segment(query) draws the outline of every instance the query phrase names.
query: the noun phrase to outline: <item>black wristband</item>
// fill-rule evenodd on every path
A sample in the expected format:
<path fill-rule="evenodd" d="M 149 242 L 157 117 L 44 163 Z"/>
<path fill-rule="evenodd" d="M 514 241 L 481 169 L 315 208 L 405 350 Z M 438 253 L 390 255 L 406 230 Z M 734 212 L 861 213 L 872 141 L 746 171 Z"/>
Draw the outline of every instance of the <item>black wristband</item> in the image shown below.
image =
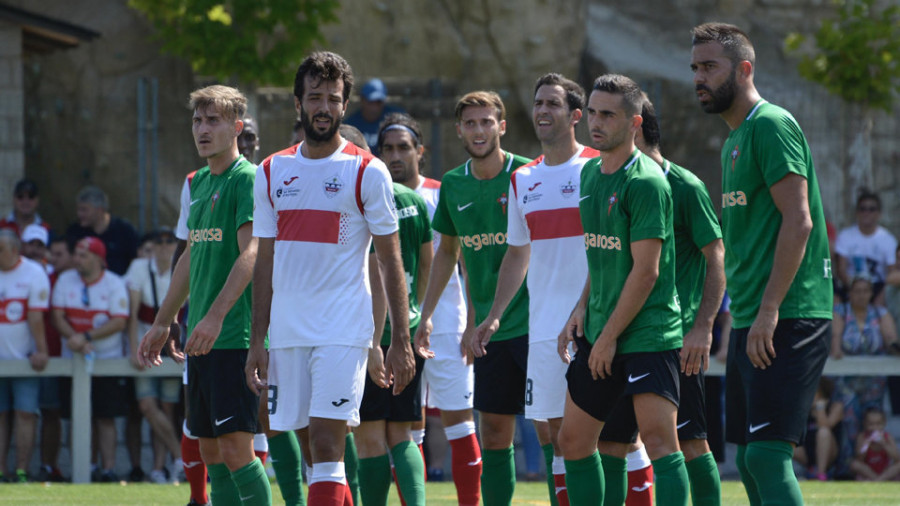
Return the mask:
<path fill-rule="evenodd" d="M 88 331 L 86 331 L 82 333 L 84 334 L 85 338 L 88 342 L 92 342 L 93 338 Z"/>

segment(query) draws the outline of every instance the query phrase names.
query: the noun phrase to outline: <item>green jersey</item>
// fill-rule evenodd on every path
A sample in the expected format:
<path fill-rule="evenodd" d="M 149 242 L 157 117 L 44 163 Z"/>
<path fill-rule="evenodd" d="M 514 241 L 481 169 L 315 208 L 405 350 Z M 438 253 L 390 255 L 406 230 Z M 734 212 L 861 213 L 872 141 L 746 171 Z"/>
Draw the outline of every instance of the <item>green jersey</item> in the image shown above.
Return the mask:
<path fill-rule="evenodd" d="M 673 225 L 676 263 L 676 287 L 681 308 L 682 326 L 683 334 L 687 334 L 693 325 L 702 299 L 707 264 L 701 249 L 722 236 L 716 214 L 709 194 L 703 182 L 691 172 L 684 168 L 665 160 L 663 168 L 671 188 L 673 203 Z"/>
<path fill-rule="evenodd" d="M 611 175 L 601 173 L 602 158 L 595 158 L 587 162 L 582 171 L 581 178 L 580 214 L 584 232 L 590 280 L 590 291 L 585 324 L 585 334 L 589 342 L 594 343 L 617 305 L 626 280 L 634 265 L 630 244 L 641 240 L 660 239 L 662 243 L 658 277 L 645 303 L 617 340 L 617 353 L 654 352 L 679 348 L 682 344 L 680 311 L 675 282 L 675 252 L 672 228 L 673 210 L 671 191 L 663 173 L 652 159 L 636 150 L 622 167 Z"/>
<path fill-rule="evenodd" d="M 475 310 L 475 321 L 478 325 L 486 318 L 492 306 L 501 264 L 507 248 L 506 240 L 510 177 L 515 169 L 529 162 L 527 158 L 506 152 L 504 166 L 498 175 L 489 180 L 479 180 L 474 176 L 470 160 L 445 174 L 441 180 L 440 196 L 433 219 L 433 229 L 443 235 L 456 237 L 460 243 L 468 277 L 467 288 Z M 501 317 L 499 330 L 491 337 L 491 341 L 501 341 L 528 334 L 528 294 L 524 282 Z"/>
<path fill-rule="evenodd" d="M 400 248 L 407 284 L 409 307 L 409 323 L 411 330 L 411 336 L 415 334 L 414 330 L 420 322 L 420 304 L 416 294 L 419 281 L 419 256 L 422 245 L 432 241 L 432 233 L 425 200 L 414 191 L 400 184 L 393 183 L 394 200 L 398 216 Z M 386 321 L 381 345 L 390 345 L 391 340 L 390 321 Z"/>
<path fill-rule="evenodd" d="M 831 319 L 833 302 L 832 269 L 822 202 L 810 151 L 799 125 L 788 111 L 760 99 L 737 129 L 732 131 L 723 146 L 721 156 L 723 171 L 722 217 L 727 289 L 732 301 L 730 306 L 734 328 L 746 328 L 751 326 L 758 312 L 761 300 L 772 269 L 777 238 L 783 219 L 771 196 L 770 187 L 792 173 L 804 177 L 807 182 L 808 204 L 813 226 L 800 267 L 779 309 L 779 319 L 808 318 Z"/>
<path fill-rule="evenodd" d="M 190 307 L 187 330 L 189 336 L 196 325 L 206 314 L 223 287 L 240 253 L 237 234 L 239 228 L 253 219 L 254 203 L 253 190 L 256 167 L 240 155 L 222 175 L 212 175 L 208 166 L 197 171 L 190 183 L 191 206 L 187 224 L 189 230 L 190 254 Z M 213 349 L 249 349 L 251 321 L 251 289 L 249 285 L 235 303 L 222 322 L 222 329 L 214 344 Z"/>

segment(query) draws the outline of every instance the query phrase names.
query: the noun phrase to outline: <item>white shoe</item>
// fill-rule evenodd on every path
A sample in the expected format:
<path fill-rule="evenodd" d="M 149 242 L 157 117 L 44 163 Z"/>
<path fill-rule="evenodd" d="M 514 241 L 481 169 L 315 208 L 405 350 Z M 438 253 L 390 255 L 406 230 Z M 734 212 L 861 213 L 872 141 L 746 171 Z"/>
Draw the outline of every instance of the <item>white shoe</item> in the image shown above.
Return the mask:
<path fill-rule="evenodd" d="M 184 463 L 182 459 L 177 459 L 173 461 L 170 467 L 170 474 L 176 480 L 183 483 L 187 481 L 184 470 Z"/>
<path fill-rule="evenodd" d="M 168 482 L 167 477 L 164 471 L 155 469 L 150 472 L 150 482 L 158 484 L 164 484 Z"/>

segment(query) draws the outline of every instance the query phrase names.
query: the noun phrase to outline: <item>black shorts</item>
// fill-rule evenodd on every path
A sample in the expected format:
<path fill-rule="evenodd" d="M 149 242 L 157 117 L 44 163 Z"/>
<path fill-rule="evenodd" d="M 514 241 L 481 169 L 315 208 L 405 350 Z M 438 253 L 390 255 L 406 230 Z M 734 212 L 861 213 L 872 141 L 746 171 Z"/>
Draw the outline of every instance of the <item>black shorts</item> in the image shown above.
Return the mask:
<path fill-rule="evenodd" d="M 776 357 L 766 370 L 755 368 L 749 360 L 746 350 L 749 328 L 732 329 L 726 366 L 725 390 L 726 402 L 726 440 L 741 445 L 754 441 L 779 440 L 800 444 L 804 441 L 807 420 L 820 377 L 829 351 L 830 319 L 784 319 L 778 321 L 773 338 Z"/>
<path fill-rule="evenodd" d="M 474 359 L 474 409 L 487 413 L 502 414 L 520 414 L 524 410 L 528 347 L 528 334 L 512 339 L 488 343 L 486 347 L 487 355 Z"/>
<path fill-rule="evenodd" d="M 416 372 L 413 379 L 398 396 L 393 395 L 392 387 L 386 388 L 381 388 L 373 382 L 367 372 L 365 376 L 365 388 L 359 411 L 361 422 L 368 422 L 382 420 L 394 422 L 407 422 L 422 421 L 422 402 L 421 379 L 424 360 L 416 354 L 415 359 Z M 390 346 L 381 346 L 382 352 L 386 355 Z"/>
<path fill-rule="evenodd" d="M 593 380 L 588 364 L 591 346 L 585 338 L 578 338 L 576 355 L 566 373 L 569 394 L 575 404 L 597 420 L 605 422 L 600 440 L 625 443 L 633 442 L 638 428 L 634 412 L 632 396 L 636 394 L 652 393 L 667 399 L 677 406 L 679 402 L 679 390 L 678 377 L 679 361 L 678 350 L 620 354 L 613 357 L 612 374 L 604 379 Z"/>
<path fill-rule="evenodd" d="M 216 438 L 222 435 L 235 432 L 247 432 L 253 434 L 257 432 L 258 422 L 259 397 L 252 392 L 246 384 L 244 371 L 248 350 L 244 349 L 214 349 L 205 355 L 191 357 L 188 361 L 188 376 L 187 395 L 190 407 L 188 426 L 194 436 L 206 438 Z"/>
<path fill-rule="evenodd" d="M 127 378 L 123 377 L 115 377 L 93 376 L 91 380 L 91 413 L 94 418 L 109 418 L 122 417 L 128 415 L 128 398 L 129 390 Z M 60 411 L 62 417 L 67 419 L 71 418 L 71 399 L 72 381 L 71 377 L 60 377 L 59 382 Z"/>
<path fill-rule="evenodd" d="M 680 399 L 677 420 L 678 439 L 682 441 L 691 440 L 707 440 L 707 427 L 705 399 L 705 373 L 701 367 L 700 373 L 689 376 L 679 372 L 680 388 Z"/>

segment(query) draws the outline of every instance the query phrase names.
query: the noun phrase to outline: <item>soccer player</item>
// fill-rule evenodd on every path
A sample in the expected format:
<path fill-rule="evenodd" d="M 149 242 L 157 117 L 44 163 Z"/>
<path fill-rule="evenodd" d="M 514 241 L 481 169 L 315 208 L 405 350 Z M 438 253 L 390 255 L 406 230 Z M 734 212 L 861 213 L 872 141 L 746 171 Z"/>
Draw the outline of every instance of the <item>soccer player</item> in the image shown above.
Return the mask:
<path fill-rule="evenodd" d="M 294 83 L 295 107 L 304 124 L 305 141 L 270 156 L 258 168 L 255 189 L 254 234 L 260 239 L 260 251 L 254 273 L 253 341 L 246 369 L 246 382 L 256 391 L 269 389 L 271 430 L 286 431 L 309 427 L 312 466 L 308 503 L 317 505 L 350 503 L 343 462 L 346 426 L 358 424 L 368 349 L 373 337 L 372 300 L 365 278 L 367 254 L 371 237 L 382 269 L 393 335 L 385 360 L 386 378 L 393 381 L 393 394 L 400 394 L 415 374 L 415 365 L 410 340 L 406 284 L 399 248 L 397 216 L 394 208 L 391 179 L 384 164 L 369 153 L 345 141 L 338 132 L 354 82 L 350 65 L 338 54 L 315 51 L 300 64 Z M 270 342 L 268 358 L 263 344 L 268 331 Z"/>
<path fill-rule="evenodd" d="M 776 500 L 781 504 L 802 504 L 802 497 L 791 463 L 793 448 L 802 442 L 806 421 L 828 353 L 829 328 L 833 305 L 832 270 L 822 203 L 812 158 L 802 130 L 789 112 L 762 99 L 754 85 L 755 51 L 747 35 L 735 26 L 722 23 L 707 23 L 692 29 L 692 68 L 698 101 L 705 112 L 720 115 L 731 131 L 720 153 L 723 168 L 722 217 L 726 275 L 733 324 L 726 366 L 726 439 L 738 445 L 736 463 L 752 505 Z"/>
<path fill-rule="evenodd" d="M 413 423 L 422 421 L 422 394 L 420 386 L 424 358 L 416 356 L 416 376 L 400 395 L 392 396 L 384 376 L 383 355 L 390 342 L 390 321 L 385 325 L 384 294 L 378 270 L 371 267 L 377 264 L 377 256 L 370 256 L 376 328 L 369 354 L 364 394 L 360 410 L 361 425 L 354 432 L 359 455 L 360 490 L 364 504 L 386 504 L 391 482 L 391 462 L 394 468 L 401 495 L 407 505 L 421 505 L 425 503 L 425 475 L 423 458 L 411 432 Z M 396 172 L 391 171 L 394 181 L 394 199 L 398 215 L 400 247 L 407 284 L 411 333 L 415 331 L 420 319 L 419 300 L 424 294 L 433 254 L 431 226 L 424 199 L 412 189 L 397 182 Z M 417 154 L 408 128 L 397 125 L 384 124 L 378 135 L 379 148 L 387 147 L 388 153 L 382 152 L 382 160 L 394 171 L 401 164 L 415 159 Z"/>
<path fill-rule="evenodd" d="M 430 339 L 434 356 L 425 362 L 422 376 L 427 388 L 428 403 L 440 409 L 442 424 L 451 448 L 452 475 L 457 492 L 459 504 L 468 505 L 478 504 L 480 496 L 481 452 L 475 433 L 472 395 L 474 383 L 473 366 L 462 359 L 460 344 L 466 324 L 466 305 L 458 273 L 455 268 L 434 309 Z M 424 198 L 430 220 L 438 205 L 441 182 L 420 175 L 420 170 L 425 154 L 421 128 L 414 119 L 404 113 L 391 113 L 384 119 L 379 138 L 381 157 L 386 163 L 394 181 L 413 189 Z M 441 234 L 433 233 L 435 253 L 440 248 Z M 422 289 L 426 288 L 427 281 L 420 280 L 418 286 Z"/>
<path fill-rule="evenodd" d="M 691 172 L 664 158 L 660 152 L 660 127 L 653 104 L 645 97 L 641 112 L 642 124 L 636 136 L 636 146 L 661 167 L 671 188 L 673 197 L 673 223 L 676 269 L 676 287 L 681 308 L 683 344 L 680 354 L 680 400 L 677 422 L 678 438 L 690 481 L 692 502 L 696 505 L 712 505 L 721 503 L 721 485 L 717 466 L 707 442 L 704 378 L 709 364 L 709 353 L 712 342 L 712 327 L 725 290 L 725 277 L 723 265 L 724 249 L 717 217 L 708 192 L 703 182 Z"/>
<path fill-rule="evenodd" d="M 680 311 L 676 294 L 671 190 L 657 164 L 635 148 L 634 137 L 641 124 L 642 93 L 635 82 L 624 76 L 606 74 L 595 79 L 587 110 L 593 148 L 600 150 L 602 156 L 589 161 L 582 170 L 580 193 L 580 212 L 590 277 L 581 297 L 559 339 L 558 353 L 568 363 L 567 343 L 574 339 L 577 350 L 567 372 L 568 392 L 559 442 L 564 454 L 569 498 L 574 504 L 593 504 L 603 497 L 604 485 L 624 500 L 626 481 L 624 460 L 604 479 L 605 470 L 597 451 L 597 440 L 616 400 L 630 407 L 619 412 L 629 420 L 621 426 L 640 430 L 656 476 L 658 504 L 683 504 L 687 499 L 687 477 L 675 430 L 678 401 L 678 350 L 682 343 Z"/>
<path fill-rule="evenodd" d="M 139 351 L 142 362 L 147 366 L 161 364 L 160 350 L 167 341 L 170 325 L 190 292 L 191 302 L 185 351 L 188 356 L 189 428 L 200 439 L 200 450 L 209 471 L 212 503 L 270 504 L 271 490 L 262 464 L 253 452 L 253 436 L 257 431 L 259 397 L 246 386 L 243 372 L 250 342 L 251 278 L 257 251 L 257 241 L 252 235 L 254 166 L 238 152 L 237 138 L 243 127 L 242 118 L 246 110 L 246 99 L 237 89 L 216 85 L 194 91 L 189 98 L 193 113 L 193 136 L 199 154 L 207 159 L 208 165 L 197 171 L 190 183 L 191 207 L 187 222 L 189 242 L 173 273 L 170 286 L 152 326 L 142 340 Z"/>
<path fill-rule="evenodd" d="M 524 407 L 528 334 L 528 294 L 524 284 L 515 294 L 501 320 L 500 328 L 486 345 L 472 342 L 475 326 L 486 318 L 493 301 L 498 271 L 506 250 L 510 176 L 514 170 L 531 160 L 500 149 L 500 138 L 506 131 L 505 108 L 498 94 L 488 91 L 474 91 L 463 96 L 456 104 L 457 132 L 471 158 L 464 164 L 446 173 L 442 180 L 439 200 L 431 226 L 444 237 L 436 253 L 422 310 L 422 321 L 416 335 L 416 352 L 425 357 L 431 357 L 429 337 L 432 330 L 431 318 L 439 299 L 455 269 L 461 248 L 467 275 L 467 289 L 475 314 L 469 315 L 461 346 L 474 354 L 474 408 L 481 411 L 482 461 L 471 461 L 472 466 L 484 465 L 481 486 L 484 503 L 494 505 L 511 503 L 515 485 L 515 470 L 513 442 L 516 415 Z"/>
<path fill-rule="evenodd" d="M 536 135 L 541 142 L 543 155 L 516 170 L 511 177 L 507 248 L 500 270 L 493 302 L 488 315 L 476 330 L 475 343 L 486 343 L 495 332 L 502 329 L 501 317 L 526 277 L 529 295 L 529 346 L 525 401 L 525 416 L 533 420 L 546 458 L 550 496 L 567 506 L 564 464 L 557 437 L 563 414 L 566 386 L 565 363 L 555 360 L 557 337 L 567 320 L 568 313 L 578 300 L 588 275 L 586 258 L 583 252 L 583 233 L 578 207 L 578 192 L 582 168 L 588 160 L 600 155 L 599 151 L 580 145 L 575 138 L 575 127 L 582 117 L 586 94 L 581 86 L 559 74 L 551 73 L 538 78 L 535 85 L 532 118 Z M 549 423 L 549 434 L 543 425 Z"/>

